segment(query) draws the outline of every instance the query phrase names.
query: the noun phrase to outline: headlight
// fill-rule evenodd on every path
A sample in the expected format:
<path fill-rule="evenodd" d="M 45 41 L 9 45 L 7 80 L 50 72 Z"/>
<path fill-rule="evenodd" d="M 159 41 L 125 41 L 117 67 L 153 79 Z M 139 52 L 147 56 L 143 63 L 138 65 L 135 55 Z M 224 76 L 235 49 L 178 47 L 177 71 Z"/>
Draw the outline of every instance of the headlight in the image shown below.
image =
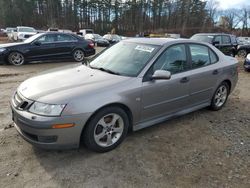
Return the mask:
<path fill-rule="evenodd" d="M 60 116 L 60 115 L 62 112 L 65 106 L 66 105 L 61 105 L 47 104 L 38 102 L 34 102 L 30 108 L 29 107 L 29 112 L 40 115 L 51 116 Z"/>
<path fill-rule="evenodd" d="M 20 34 L 17 36 L 21 37 L 24 37 L 24 34 Z"/>
<path fill-rule="evenodd" d="M 248 54 L 246 58 L 248 60 L 250 60 L 250 54 Z"/>
<path fill-rule="evenodd" d="M 5 51 L 7 49 L 5 48 L 0 48 L 0 53 Z"/>

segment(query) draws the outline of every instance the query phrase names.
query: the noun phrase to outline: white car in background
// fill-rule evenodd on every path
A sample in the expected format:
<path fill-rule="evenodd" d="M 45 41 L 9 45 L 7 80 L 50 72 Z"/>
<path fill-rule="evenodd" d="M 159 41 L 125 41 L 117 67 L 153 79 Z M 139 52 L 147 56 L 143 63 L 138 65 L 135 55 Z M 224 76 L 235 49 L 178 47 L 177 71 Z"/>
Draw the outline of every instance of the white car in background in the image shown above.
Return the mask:
<path fill-rule="evenodd" d="M 36 34 L 37 34 L 37 32 L 34 28 L 30 27 L 28 27 L 18 26 L 13 33 L 13 40 L 16 41 L 23 41 L 32 36 Z"/>

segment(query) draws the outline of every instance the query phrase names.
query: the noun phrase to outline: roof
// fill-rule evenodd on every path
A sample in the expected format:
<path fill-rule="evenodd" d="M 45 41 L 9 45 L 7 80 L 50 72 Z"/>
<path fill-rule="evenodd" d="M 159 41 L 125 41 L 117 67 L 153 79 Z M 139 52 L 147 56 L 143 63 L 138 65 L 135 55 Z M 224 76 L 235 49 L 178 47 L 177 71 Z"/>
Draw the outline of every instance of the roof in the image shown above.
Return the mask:
<path fill-rule="evenodd" d="M 142 43 L 154 45 L 163 45 L 169 42 L 177 40 L 178 39 L 166 38 L 128 38 L 130 39 L 125 39 L 126 41 L 138 43 Z"/>
<path fill-rule="evenodd" d="M 218 35 L 231 35 L 233 34 L 223 33 L 197 33 L 193 35 L 213 35 L 211 36 Z"/>

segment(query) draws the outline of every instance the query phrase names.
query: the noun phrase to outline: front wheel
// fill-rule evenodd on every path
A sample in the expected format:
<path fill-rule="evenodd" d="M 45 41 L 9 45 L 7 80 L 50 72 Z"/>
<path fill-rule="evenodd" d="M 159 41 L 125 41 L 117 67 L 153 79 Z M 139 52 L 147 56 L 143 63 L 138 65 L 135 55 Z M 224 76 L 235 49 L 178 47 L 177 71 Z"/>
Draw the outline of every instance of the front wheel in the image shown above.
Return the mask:
<path fill-rule="evenodd" d="M 82 136 L 83 136 L 84 142 L 87 147 L 92 150 L 98 152 L 106 152 L 111 150 L 118 146 L 124 139 L 126 137 L 128 130 L 129 124 L 129 120 L 127 115 L 125 111 L 120 108 L 116 107 L 108 107 L 101 110 L 96 114 L 94 115 L 86 126 L 87 126 Z"/>
<path fill-rule="evenodd" d="M 23 55 L 24 54 L 22 54 L 18 52 L 13 52 L 9 54 L 8 58 L 8 62 L 13 65 L 18 66 L 23 65 L 25 63 L 25 59 Z"/>
<path fill-rule="evenodd" d="M 229 93 L 229 87 L 227 83 L 226 82 L 222 82 L 224 83 L 221 83 L 219 87 L 216 90 L 213 97 L 211 104 L 210 109 L 216 111 L 221 109 L 225 104 L 227 100 Z"/>
<path fill-rule="evenodd" d="M 83 61 L 85 56 L 84 57 L 84 52 L 82 50 L 78 49 L 74 51 L 73 54 L 73 59 L 78 62 L 79 62 Z"/>

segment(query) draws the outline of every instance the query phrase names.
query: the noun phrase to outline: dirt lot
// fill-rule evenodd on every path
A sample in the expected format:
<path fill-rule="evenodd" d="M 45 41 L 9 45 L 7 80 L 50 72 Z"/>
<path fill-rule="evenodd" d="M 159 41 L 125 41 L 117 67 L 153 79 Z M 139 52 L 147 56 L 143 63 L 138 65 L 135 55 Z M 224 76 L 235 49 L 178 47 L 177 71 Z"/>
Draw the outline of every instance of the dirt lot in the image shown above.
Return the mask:
<path fill-rule="evenodd" d="M 107 187 L 186 187 L 208 188 L 229 187 L 250 187 L 250 94 L 250 74 L 240 70 L 238 85 L 224 108 L 218 112 L 212 112 L 206 109 L 201 110 L 167 122 L 134 133 L 130 133 L 122 145 L 113 151 L 102 154 L 93 153 L 82 147 L 78 150 L 60 151 L 47 151 L 35 148 L 21 138 L 13 127 L 9 105 L 9 100 L 12 93 L 21 82 L 39 72 L 56 67 L 72 64 L 68 62 L 60 63 L 55 63 L 32 64 L 19 67 L 7 66 L 0 66 L 0 187 Z"/>

